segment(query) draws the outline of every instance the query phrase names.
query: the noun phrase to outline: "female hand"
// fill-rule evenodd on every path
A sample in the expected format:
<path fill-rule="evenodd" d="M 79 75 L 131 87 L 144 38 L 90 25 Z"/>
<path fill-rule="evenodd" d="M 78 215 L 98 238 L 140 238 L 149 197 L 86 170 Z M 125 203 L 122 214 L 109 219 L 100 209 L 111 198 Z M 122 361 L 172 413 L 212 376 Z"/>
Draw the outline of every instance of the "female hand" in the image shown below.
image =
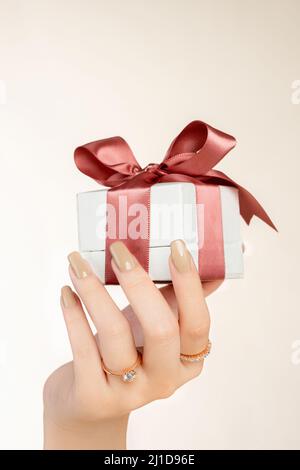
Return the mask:
<path fill-rule="evenodd" d="M 131 310 L 127 309 L 125 315 L 119 310 L 105 288 L 84 259 L 76 252 L 69 255 L 71 279 L 77 294 L 67 286 L 62 288 L 61 304 L 73 354 L 73 361 L 56 370 L 48 379 L 44 388 L 45 448 L 75 449 L 124 448 L 128 416 L 131 411 L 157 399 L 169 397 L 178 387 L 200 374 L 204 361 L 188 362 L 180 360 L 180 353 L 195 354 L 207 348 L 210 323 L 209 313 L 205 300 L 205 293 L 213 290 L 221 283 L 208 283 L 203 287 L 191 256 L 183 241 L 177 240 L 171 244 L 170 269 L 174 291 L 168 286 L 163 294 L 154 284 L 135 258 L 121 242 L 111 244 L 112 266 L 117 278 L 129 301 Z M 143 351 L 141 364 L 135 367 L 136 375 L 131 383 L 124 382 L 121 376 L 107 374 L 103 368 L 117 372 L 133 367 L 138 357 L 133 331 L 136 337 L 140 335 L 139 326 L 143 337 Z M 84 305 L 97 331 L 97 336 L 93 334 L 83 309 Z M 178 317 L 173 313 L 178 309 Z"/>

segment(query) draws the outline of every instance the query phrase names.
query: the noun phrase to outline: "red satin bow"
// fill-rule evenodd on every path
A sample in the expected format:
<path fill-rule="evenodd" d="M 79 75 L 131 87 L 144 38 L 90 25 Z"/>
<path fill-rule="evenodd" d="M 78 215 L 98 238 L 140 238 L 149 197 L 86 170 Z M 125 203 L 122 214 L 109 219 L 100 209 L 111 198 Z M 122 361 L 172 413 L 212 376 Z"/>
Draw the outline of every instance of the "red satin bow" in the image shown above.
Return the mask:
<path fill-rule="evenodd" d="M 259 202 L 244 188 L 239 185 L 223 173 L 212 168 L 237 144 L 235 138 L 201 121 L 193 121 L 185 127 L 182 131 L 172 142 L 163 161 L 159 164 L 149 164 L 143 170 L 135 158 L 132 151 L 124 139 L 120 137 L 113 137 L 89 143 L 79 147 L 75 151 L 75 162 L 80 171 L 94 179 L 99 183 L 115 189 L 148 188 L 153 184 L 161 182 L 192 182 L 196 184 L 224 185 L 236 187 L 239 191 L 240 213 L 248 225 L 254 214 L 275 230 L 277 229 Z"/>

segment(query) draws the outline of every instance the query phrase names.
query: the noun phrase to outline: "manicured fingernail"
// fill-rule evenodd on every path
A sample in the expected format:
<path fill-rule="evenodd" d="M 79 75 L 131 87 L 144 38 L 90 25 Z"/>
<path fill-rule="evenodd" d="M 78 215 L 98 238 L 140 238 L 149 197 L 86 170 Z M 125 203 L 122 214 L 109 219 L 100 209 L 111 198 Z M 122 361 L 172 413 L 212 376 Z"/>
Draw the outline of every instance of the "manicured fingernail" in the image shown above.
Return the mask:
<path fill-rule="evenodd" d="M 189 271 L 191 268 L 191 256 L 183 240 L 176 240 L 171 243 L 171 254 L 172 260 L 177 270 L 182 273 L 185 272 Z"/>
<path fill-rule="evenodd" d="M 68 259 L 73 270 L 75 274 L 78 279 L 83 279 L 87 277 L 91 272 L 91 268 L 86 260 L 82 258 L 79 252 L 73 252 L 68 255 Z"/>
<path fill-rule="evenodd" d="M 122 242 L 117 241 L 117 242 L 112 243 L 110 246 L 110 252 L 113 258 L 113 259 L 120 271 L 128 271 L 132 269 L 136 266 L 136 262 L 134 257 L 133 256 L 127 248 Z"/>
<path fill-rule="evenodd" d="M 68 308 L 74 306 L 76 303 L 76 299 L 72 290 L 69 286 L 64 286 L 61 290 L 61 297 L 62 303 L 65 308 Z"/>

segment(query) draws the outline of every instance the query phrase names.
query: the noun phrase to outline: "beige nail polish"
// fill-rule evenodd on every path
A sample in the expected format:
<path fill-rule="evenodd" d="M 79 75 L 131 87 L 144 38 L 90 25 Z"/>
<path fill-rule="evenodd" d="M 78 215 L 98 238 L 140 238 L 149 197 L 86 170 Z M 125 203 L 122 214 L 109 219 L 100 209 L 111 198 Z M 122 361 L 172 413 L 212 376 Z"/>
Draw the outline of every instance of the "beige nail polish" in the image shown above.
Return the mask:
<path fill-rule="evenodd" d="M 67 308 L 71 307 L 76 304 L 76 299 L 72 290 L 69 286 L 64 286 L 61 290 L 61 297 L 62 303 L 65 308 Z"/>
<path fill-rule="evenodd" d="M 134 257 L 133 256 L 127 248 L 122 242 L 117 241 L 117 242 L 112 243 L 110 246 L 110 252 L 113 258 L 113 259 L 120 271 L 128 271 L 132 269 L 136 266 L 136 262 Z"/>
<path fill-rule="evenodd" d="M 73 252 L 68 255 L 68 259 L 73 270 L 75 274 L 78 279 L 83 279 L 87 277 L 91 272 L 91 269 L 87 261 L 81 257 L 80 253 L 76 252 Z"/>
<path fill-rule="evenodd" d="M 173 263 L 178 271 L 182 273 L 187 272 L 191 269 L 191 256 L 183 240 L 176 240 L 171 243 L 171 255 Z"/>

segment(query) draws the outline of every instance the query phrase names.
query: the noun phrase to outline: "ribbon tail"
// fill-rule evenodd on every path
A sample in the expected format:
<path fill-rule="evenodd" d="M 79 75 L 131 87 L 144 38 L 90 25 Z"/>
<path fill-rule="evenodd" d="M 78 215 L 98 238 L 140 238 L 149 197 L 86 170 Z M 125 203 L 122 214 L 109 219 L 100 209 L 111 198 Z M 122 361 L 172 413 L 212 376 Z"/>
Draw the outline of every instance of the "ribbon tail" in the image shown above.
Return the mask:
<path fill-rule="evenodd" d="M 235 185 L 239 191 L 240 212 L 243 218 L 248 225 L 250 224 L 251 220 L 254 215 L 259 218 L 273 229 L 278 232 L 278 230 L 270 218 L 267 213 L 260 204 L 251 193 L 241 186 L 236 184 Z"/>
<path fill-rule="evenodd" d="M 249 225 L 254 214 L 273 229 L 278 232 L 278 230 L 270 218 L 267 213 L 261 205 L 251 193 L 243 187 L 238 184 L 222 172 L 215 170 L 210 170 L 205 176 L 201 178 L 203 183 L 208 184 L 214 184 L 232 186 L 238 189 L 239 195 L 240 212 L 245 222 Z"/>

